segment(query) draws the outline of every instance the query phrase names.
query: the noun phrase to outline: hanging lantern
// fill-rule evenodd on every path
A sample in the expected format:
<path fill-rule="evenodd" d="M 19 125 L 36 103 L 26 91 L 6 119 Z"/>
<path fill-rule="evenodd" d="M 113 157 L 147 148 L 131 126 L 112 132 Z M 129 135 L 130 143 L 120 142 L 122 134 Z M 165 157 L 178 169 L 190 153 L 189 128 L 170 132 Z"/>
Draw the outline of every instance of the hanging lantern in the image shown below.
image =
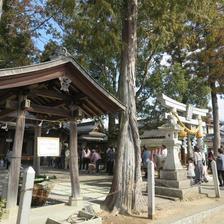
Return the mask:
<path fill-rule="evenodd" d="M 198 139 L 203 137 L 203 135 L 199 130 L 196 134 L 196 138 Z"/>
<path fill-rule="evenodd" d="M 183 138 L 187 136 L 187 132 L 183 129 L 178 132 L 178 136 L 181 138 Z"/>

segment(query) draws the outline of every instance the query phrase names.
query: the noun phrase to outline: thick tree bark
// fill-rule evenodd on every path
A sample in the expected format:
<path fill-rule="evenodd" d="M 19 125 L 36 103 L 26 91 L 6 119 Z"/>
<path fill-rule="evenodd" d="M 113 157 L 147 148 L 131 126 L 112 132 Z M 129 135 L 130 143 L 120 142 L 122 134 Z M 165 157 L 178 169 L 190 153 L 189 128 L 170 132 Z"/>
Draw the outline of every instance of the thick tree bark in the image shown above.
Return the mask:
<path fill-rule="evenodd" d="M 135 74 L 136 52 L 137 47 L 136 34 L 137 4 L 137 0 L 125 0 L 123 3 L 123 16 L 122 44 L 121 73 L 119 81 L 119 93 L 121 101 L 125 104 L 127 109 L 121 114 L 119 139 L 118 144 L 118 150 L 116 158 L 116 165 L 111 189 L 109 194 L 105 200 L 105 205 L 109 210 L 114 211 L 131 213 L 132 209 L 138 210 L 140 205 L 137 201 L 137 199 L 141 198 L 141 189 L 140 185 L 142 180 L 140 167 L 141 163 L 140 141 L 137 124 L 136 113 L 135 90 Z"/>
<path fill-rule="evenodd" d="M 221 144 L 220 134 L 219 117 L 218 101 L 217 96 L 215 89 L 216 89 L 215 84 L 215 82 L 213 82 L 210 84 L 211 90 L 211 94 L 213 117 L 213 127 L 214 135 L 213 144 L 213 148 L 215 156 L 217 156 L 218 151 L 218 147 L 219 149 Z"/>

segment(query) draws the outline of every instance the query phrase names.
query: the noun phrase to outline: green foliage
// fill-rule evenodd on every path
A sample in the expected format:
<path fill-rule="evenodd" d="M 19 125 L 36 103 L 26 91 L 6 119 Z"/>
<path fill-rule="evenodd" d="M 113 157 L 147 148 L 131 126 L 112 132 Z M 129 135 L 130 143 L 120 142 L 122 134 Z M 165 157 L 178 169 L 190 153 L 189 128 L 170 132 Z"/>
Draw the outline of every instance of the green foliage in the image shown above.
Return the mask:
<path fill-rule="evenodd" d="M 0 221 L 3 215 L 6 211 L 6 201 L 0 198 Z"/>
<path fill-rule="evenodd" d="M 7 0 L 3 2 L 3 12 L 0 24 L 0 68 L 20 66 L 30 64 L 34 60 L 33 56 L 37 53 L 34 46 L 32 39 L 32 35 L 30 30 L 31 16 L 28 12 L 31 6 L 32 8 L 30 1 L 19 1 Z"/>
<path fill-rule="evenodd" d="M 48 42 L 45 46 L 45 49 L 43 53 L 42 53 L 40 57 L 40 61 L 43 62 L 49 61 L 54 57 L 58 56 L 58 47 L 59 47 L 57 43 L 53 41 Z"/>
<path fill-rule="evenodd" d="M 107 89 L 116 94 L 116 87 L 114 83 L 119 73 L 119 61 L 121 44 L 120 39 L 120 29 L 119 10 L 117 10 L 118 5 L 114 1 L 104 0 L 100 0 L 98 1 L 65 1 L 63 5 L 61 5 L 61 1 L 50 1 L 47 7 L 50 14 L 54 14 L 57 8 L 61 9 L 60 13 L 54 16 L 54 17 L 57 22 L 63 28 L 63 44 L 73 56 L 75 56 L 76 60 L 80 63 L 87 69 L 88 69 L 95 79 L 99 80 Z"/>
<path fill-rule="evenodd" d="M 147 115 L 152 120 L 160 120 L 160 114 L 162 110 L 156 100 L 157 94 L 164 93 L 183 103 L 190 103 L 200 107 L 207 106 L 210 81 L 218 80 L 217 92 L 223 92 L 224 86 L 222 79 L 223 69 L 223 48 L 219 48 L 223 43 L 223 15 L 217 8 L 221 7 L 222 1 L 206 0 L 167 1 L 159 0 L 140 0 L 138 7 L 138 21 L 137 30 L 138 36 L 136 86 L 138 90 L 137 97 L 137 106 L 139 114 L 143 117 Z M 31 0 L 18 1 L 12 8 L 12 0 L 5 0 L 2 20 L 0 24 L 0 67 L 5 67 L 29 64 L 34 61 L 34 58 L 37 54 L 31 37 L 38 37 L 39 27 L 43 28 L 55 38 L 60 38 L 61 42 L 76 59 L 80 63 L 89 70 L 93 77 L 112 93 L 116 95 L 118 88 L 118 78 L 120 74 L 120 57 L 122 48 L 121 41 L 122 1 L 108 0 L 74 0 L 52 0 L 46 1 L 46 5 L 39 5 Z M 58 44 L 50 40 L 40 58 L 40 62 L 50 60 L 52 56 L 57 55 Z M 161 62 L 164 54 L 170 56 L 167 66 L 162 66 Z M 55 21 L 49 23 L 49 18 Z M 61 28 L 61 33 L 56 29 Z"/>

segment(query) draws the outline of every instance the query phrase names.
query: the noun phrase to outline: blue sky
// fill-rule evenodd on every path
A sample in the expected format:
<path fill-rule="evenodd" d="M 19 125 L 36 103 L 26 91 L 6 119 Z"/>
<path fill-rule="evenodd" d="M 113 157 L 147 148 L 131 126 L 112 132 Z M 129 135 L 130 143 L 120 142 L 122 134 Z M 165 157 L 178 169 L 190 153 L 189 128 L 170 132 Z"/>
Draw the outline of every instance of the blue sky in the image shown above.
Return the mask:
<path fill-rule="evenodd" d="M 38 39 L 34 39 L 34 42 L 37 48 L 41 51 L 43 51 L 44 50 L 44 46 L 47 44 L 50 39 L 54 39 L 52 37 L 52 35 L 48 34 L 43 30 L 40 30 L 41 35 Z M 218 98 L 219 110 L 220 120 L 223 121 L 224 121 L 224 99 L 221 99 L 220 95 Z M 166 61 L 162 61 L 162 63 L 166 63 Z M 209 106 L 211 106 L 211 102 L 209 102 Z"/>

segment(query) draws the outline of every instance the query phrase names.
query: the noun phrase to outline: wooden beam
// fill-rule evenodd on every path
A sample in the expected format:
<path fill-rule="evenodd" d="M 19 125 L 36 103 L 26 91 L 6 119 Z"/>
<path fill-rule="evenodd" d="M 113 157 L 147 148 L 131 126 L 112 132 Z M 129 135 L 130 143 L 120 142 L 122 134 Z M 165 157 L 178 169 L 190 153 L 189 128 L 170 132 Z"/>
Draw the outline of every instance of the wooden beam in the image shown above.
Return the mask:
<path fill-rule="evenodd" d="M 48 106 L 53 107 L 60 107 L 65 105 L 65 102 L 63 101 L 55 101 L 53 102 L 48 104 Z"/>
<path fill-rule="evenodd" d="M 30 95 L 33 96 L 33 95 L 40 96 L 46 98 L 60 100 L 65 100 L 69 101 L 78 100 L 82 100 L 86 98 L 87 96 L 84 94 L 80 92 L 81 93 L 74 93 L 67 95 L 69 94 L 65 94 L 58 89 L 59 88 L 54 88 L 54 90 L 46 89 L 36 89 L 32 91 L 31 91 Z"/>
<path fill-rule="evenodd" d="M 32 91 L 31 91 L 30 95 L 32 96 L 33 95 L 40 96 L 46 98 L 54 99 L 58 100 L 62 100 L 65 99 L 66 96 L 63 94 L 58 93 L 55 91 L 44 89 L 36 89 Z"/>
<path fill-rule="evenodd" d="M 92 109 L 93 110 L 97 113 L 95 114 L 105 114 L 106 113 L 98 104 L 97 106 L 91 101 L 90 100 L 86 100 L 88 104 L 89 104 Z"/>
<path fill-rule="evenodd" d="M 42 114 L 53 115 L 63 117 L 71 117 L 71 115 L 69 110 L 64 110 L 62 109 L 49 106 L 38 105 L 34 103 L 31 102 L 31 103 L 30 107 L 22 108 L 29 112 L 38 113 Z M 15 111 L 17 107 L 18 103 L 19 102 L 13 101 L 8 101 L 7 104 L 7 109 L 11 111 L 13 110 Z"/>
<path fill-rule="evenodd" d="M 14 109 L 6 109 L 0 112 L 0 119 L 1 119 L 8 116 L 11 117 L 13 115 L 17 115 L 15 114 L 16 110 Z"/>
<path fill-rule="evenodd" d="M 80 108 L 81 106 L 81 108 L 84 112 L 85 113 L 90 117 L 96 116 L 98 114 L 96 112 L 91 109 L 85 104 L 81 104 Z"/>
<path fill-rule="evenodd" d="M 31 103 L 31 107 L 27 108 L 26 107 L 26 111 L 37 113 L 44 114 L 53 115 L 63 117 L 71 117 L 70 112 L 62 109 L 49 107 L 47 106 L 38 105 Z"/>

